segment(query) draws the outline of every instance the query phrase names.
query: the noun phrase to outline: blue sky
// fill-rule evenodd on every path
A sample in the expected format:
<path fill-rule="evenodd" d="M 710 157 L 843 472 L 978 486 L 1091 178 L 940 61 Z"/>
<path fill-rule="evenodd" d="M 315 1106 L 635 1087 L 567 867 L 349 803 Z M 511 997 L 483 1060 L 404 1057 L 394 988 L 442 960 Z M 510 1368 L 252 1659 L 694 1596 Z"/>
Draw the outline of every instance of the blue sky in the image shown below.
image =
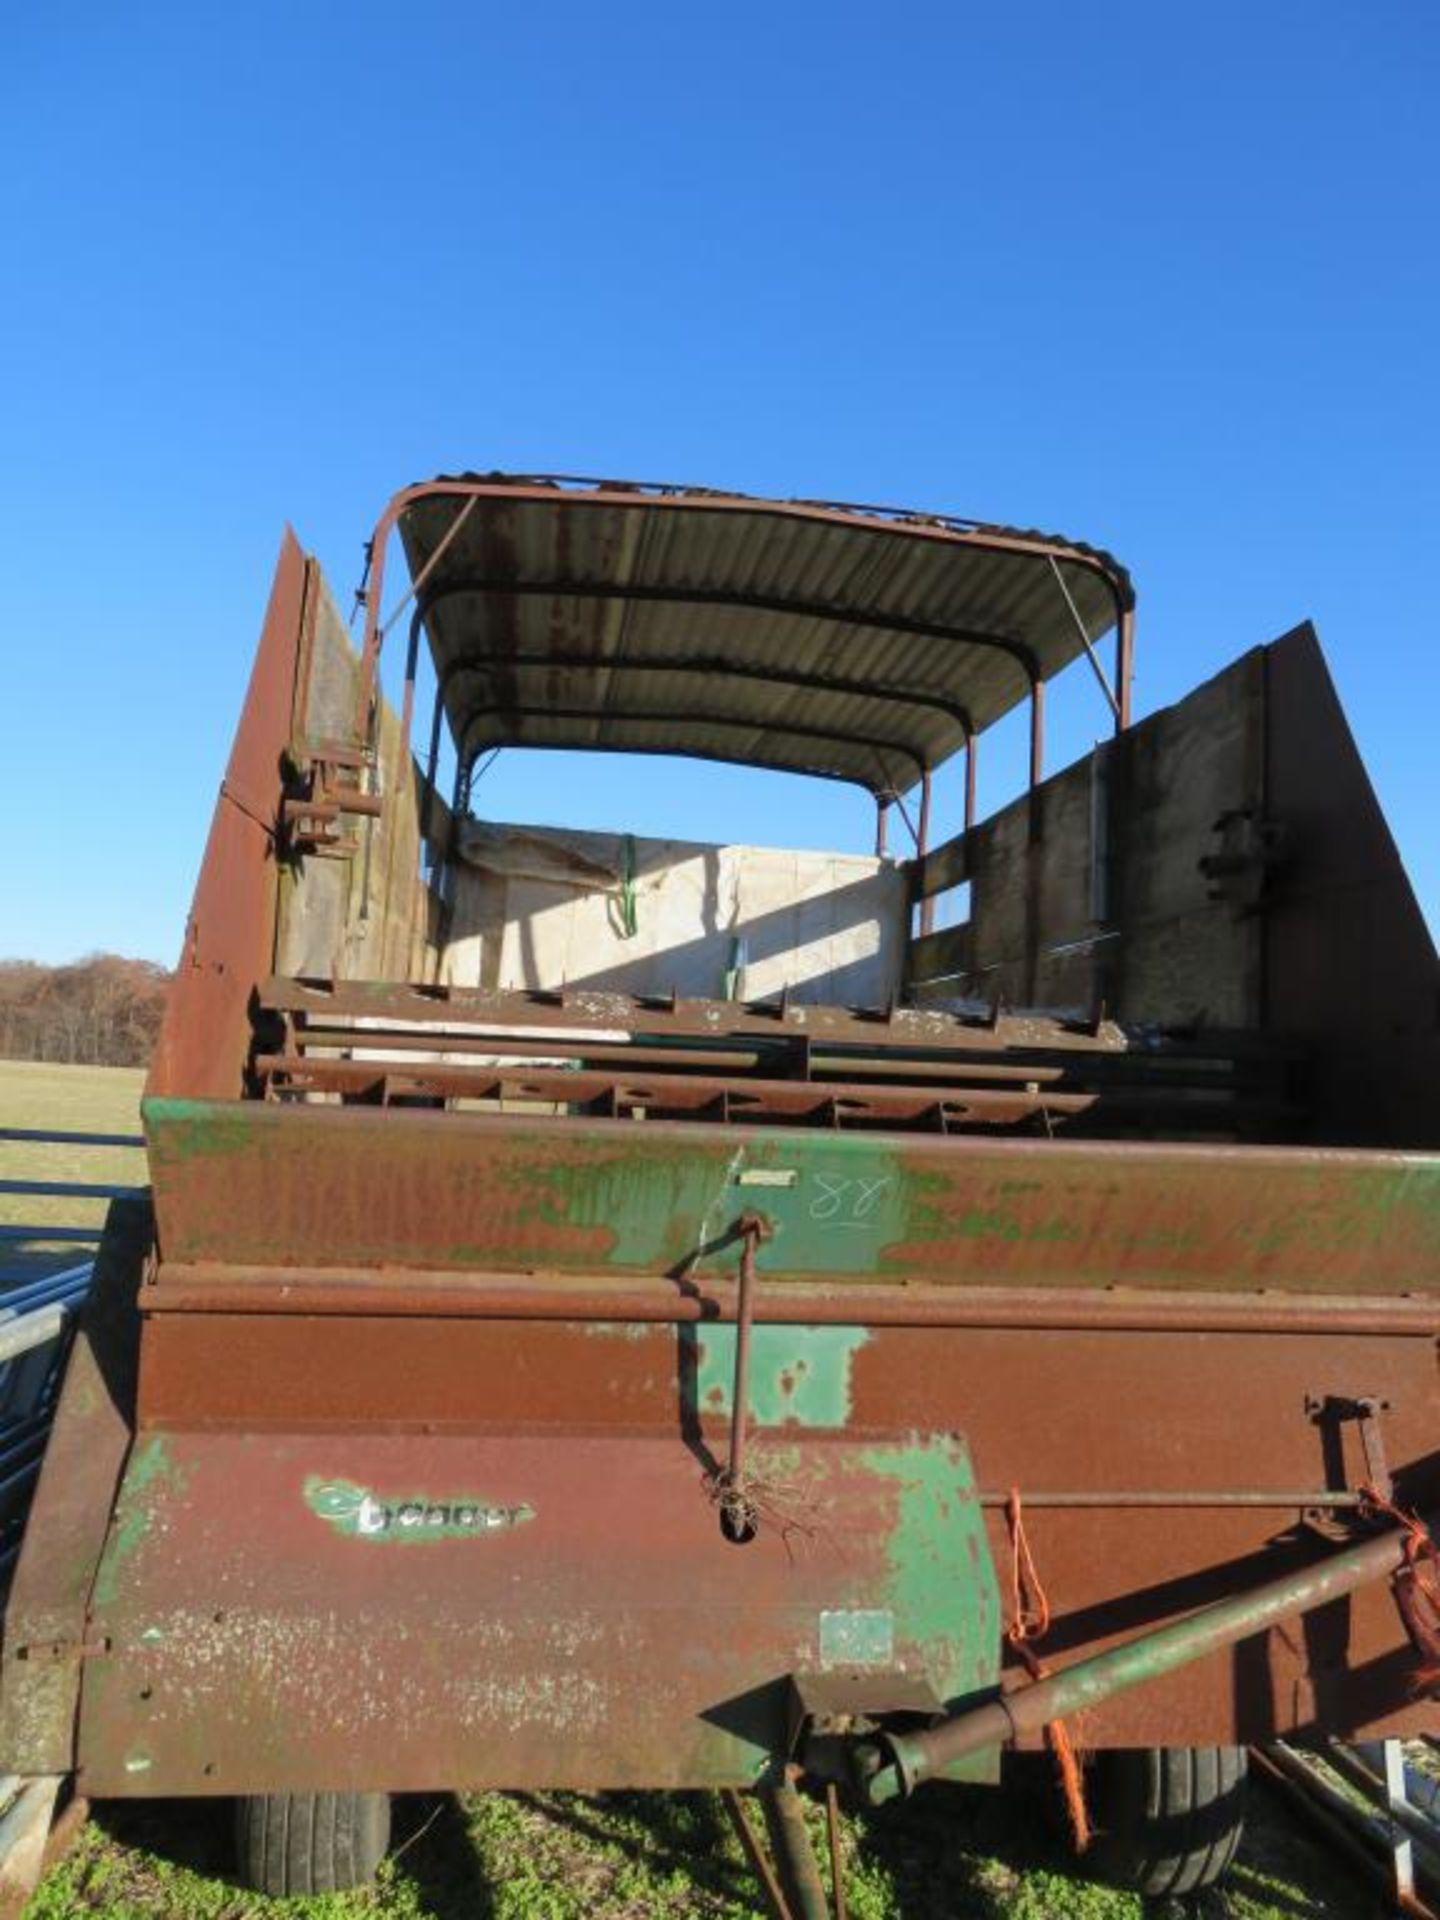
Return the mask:
<path fill-rule="evenodd" d="M 1112 547 L 1134 570 L 1140 595 L 1138 711 L 1164 705 L 1248 646 L 1313 617 L 1425 910 L 1440 920 L 1434 731 L 1440 704 L 1440 413 L 1435 362 L 1440 346 L 1440 13 L 1431 0 L 1025 6 L 795 4 L 462 6 L 99 6 L 21 10 L 7 20 L 0 74 L 0 533 L 6 609 L 0 740 L 0 952 L 61 960 L 100 946 L 172 961 L 286 518 L 348 596 L 368 527 L 397 486 L 442 470 L 502 467 L 683 480 L 766 493 L 888 501 L 1052 529 Z M 650 762 L 633 777 L 512 758 L 492 775 L 495 813 L 710 836 L 863 847 L 869 803 L 817 783 Z M 1103 729 L 1094 692 L 1079 678 L 1053 698 L 1056 766 Z"/>

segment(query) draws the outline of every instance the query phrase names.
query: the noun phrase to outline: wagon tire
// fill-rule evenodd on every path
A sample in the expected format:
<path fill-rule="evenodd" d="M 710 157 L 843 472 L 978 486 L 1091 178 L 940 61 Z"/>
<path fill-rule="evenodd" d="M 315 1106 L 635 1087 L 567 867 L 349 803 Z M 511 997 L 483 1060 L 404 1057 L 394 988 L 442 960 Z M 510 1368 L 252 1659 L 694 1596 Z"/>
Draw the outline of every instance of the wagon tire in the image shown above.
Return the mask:
<path fill-rule="evenodd" d="M 343 1792 L 247 1796 L 238 1800 L 236 1810 L 236 1849 L 239 1877 L 254 1890 L 273 1897 L 305 1896 L 356 1889 L 372 1883 L 390 1845 L 391 1802 L 387 1793 Z"/>
<path fill-rule="evenodd" d="M 1155 1899 L 1197 1893 L 1216 1884 L 1230 1868 L 1242 1837 L 1247 1797 L 1247 1762 L 1244 1747 L 1214 1747 L 1130 1749 L 1100 1752 L 1086 1770 L 1086 1795 L 1094 1839 L 1084 1858 L 1087 1870 L 1099 1878 Z"/>

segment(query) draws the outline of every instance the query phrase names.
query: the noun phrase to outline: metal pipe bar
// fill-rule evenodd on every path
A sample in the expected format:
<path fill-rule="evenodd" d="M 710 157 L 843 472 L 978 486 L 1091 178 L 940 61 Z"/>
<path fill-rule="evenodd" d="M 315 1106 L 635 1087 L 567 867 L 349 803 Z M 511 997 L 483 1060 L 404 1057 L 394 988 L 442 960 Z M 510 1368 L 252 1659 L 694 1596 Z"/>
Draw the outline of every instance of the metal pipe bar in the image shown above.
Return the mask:
<path fill-rule="evenodd" d="M 793 1916 L 770 1859 L 755 1832 L 745 1808 L 741 1794 L 733 1788 L 721 1788 L 721 1799 L 748 1862 L 762 1888 L 772 1920 L 793 1920 Z"/>
<path fill-rule="evenodd" d="M 887 1735 L 866 1791 L 873 1804 L 904 1793 L 966 1755 L 992 1747 L 1005 1747 L 1041 1733 L 1046 1725 L 1098 1707 L 1121 1692 L 1161 1677 L 1289 1619 L 1396 1573 L 1405 1562 L 1409 1530 L 1398 1526 L 1317 1562 L 1135 1638 L 1015 1690 L 1003 1698 L 952 1717 L 923 1733 Z"/>
<path fill-rule="evenodd" d="M 28 1464 L 43 1453 L 49 1437 L 50 1420 L 47 1418 L 38 1422 L 35 1430 L 8 1440 L 0 1450 L 0 1474 L 11 1474 L 19 1467 Z"/>
<path fill-rule="evenodd" d="M 1025 1508 L 1096 1510 L 1157 1508 L 1162 1509 L 1202 1509 L 1349 1510 L 1364 1505 L 1363 1496 L 1352 1491 L 1310 1490 L 1169 1490 L 1061 1491 L 1023 1492 Z M 1005 1509 L 1011 1500 L 1013 1490 L 980 1492 L 975 1497 L 982 1507 Z"/>
<path fill-rule="evenodd" d="M 38 1279 L 0 1293 L 0 1311 L 14 1301 L 42 1287 L 72 1286 L 82 1288 L 88 1285 L 94 1270 L 94 1261 L 85 1261 L 76 1265 L 47 1274 Z"/>
<path fill-rule="evenodd" d="M 379 626 L 377 646 L 383 642 L 411 600 L 419 595 L 426 580 L 434 570 L 449 547 L 456 539 L 479 502 L 480 493 L 474 491 L 430 554 L 420 571 L 413 578 L 400 600 Z M 377 570 L 374 592 L 376 600 L 376 618 L 381 620 L 378 602 L 380 578 Z"/>
<path fill-rule="evenodd" d="M 1392 1821 L 1434 1853 L 1440 1854 L 1440 1828 L 1434 1820 L 1393 1790 L 1389 1783 L 1369 1766 L 1362 1755 L 1342 1741 L 1327 1741 L 1324 1757 L 1348 1782 L 1378 1806 L 1383 1816 Z"/>
<path fill-rule="evenodd" d="M 829 1905 L 804 1817 L 803 1803 L 789 1779 L 760 1791 L 782 1886 L 799 1920 L 830 1920 Z"/>
<path fill-rule="evenodd" d="M 0 1141 L 28 1142 L 106 1147 L 144 1148 L 148 1142 L 143 1134 L 112 1134 L 9 1127 L 0 1127 Z"/>
<path fill-rule="evenodd" d="M 90 1283 L 94 1262 L 87 1262 L 82 1265 L 63 1269 L 0 1292 L 0 1318 L 62 1295 L 83 1294 Z"/>
<path fill-rule="evenodd" d="M 755 1320 L 762 1324 L 1016 1329 L 1022 1331 L 1186 1332 L 1371 1337 L 1406 1336 L 1433 1342 L 1440 1324 L 1440 1302 L 1401 1296 L 1363 1304 L 1352 1297 L 1293 1296 L 1287 1301 L 1241 1289 L 1232 1295 L 1149 1293 L 1136 1289 L 1121 1297 L 1096 1289 L 972 1288 L 961 1285 L 785 1282 L 771 1278 L 756 1303 Z M 145 1311 L 398 1315 L 674 1325 L 734 1319 L 735 1301 L 723 1281 L 691 1272 L 684 1292 L 665 1277 L 639 1277 L 627 1286 L 559 1272 L 529 1276 L 473 1270 L 463 1273 L 417 1270 L 363 1273 L 312 1268 L 166 1262 L 142 1291 Z"/>
<path fill-rule="evenodd" d="M 721 1491 L 721 1508 L 734 1540 L 749 1539 L 755 1531 L 754 1514 L 746 1492 L 745 1471 L 749 1418 L 749 1386 L 751 1342 L 756 1286 L 756 1250 L 763 1226 L 758 1216 L 746 1215 L 740 1223 L 742 1244 L 737 1293 L 735 1354 L 728 1458 Z"/>
<path fill-rule="evenodd" d="M 907 806 L 903 794 L 894 783 L 890 782 L 885 791 L 887 803 L 894 805 L 911 837 L 913 843 L 918 849 L 919 841 L 918 830 Z M 888 771 L 884 776 L 889 780 Z"/>
<path fill-rule="evenodd" d="M 90 1228 L 2 1224 L 0 1228 L 0 1239 L 12 1241 L 33 1241 L 37 1243 L 78 1244 L 97 1244 L 103 1238 L 104 1228 L 100 1225 Z"/>
<path fill-rule="evenodd" d="M 46 1180 L 0 1179 L 0 1194 L 105 1199 L 123 1198 L 144 1191 L 144 1184 L 125 1184 Z"/>
<path fill-rule="evenodd" d="M 1253 1746 L 1248 1749 L 1249 1760 L 1268 1786 L 1295 1813 L 1314 1828 L 1322 1839 L 1372 1885 L 1388 1886 L 1390 1877 L 1381 1849 L 1380 1835 L 1369 1827 L 1365 1816 L 1336 1795 L 1334 1799 L 1322 1798 L 1321 1783 L 1290 1754 L 1282 1767 L 1277 1750 Z M 1415 1920 L 1437 1920 L 1431 1908 L 1417 1899 L 1400 1909 Z"/>
<path fill-rule="evenodd" d="M 1329 1745 L 1322 1756 L 1276 1741 L 1258 1754 L 1271 1784 L 1283 1782 L 1290 1792 L 1307 1800 L 1311 1816 L 1321 1822 L 1329 1821 L 1332 1840 L 1337 1829 L 1358 1844 L 1371 1858 L 1376 1874 L 1388 1887 L 1399 1912 L 1435 1920 L 1433 1909 L 1415 1892 L 1413 1854 L 1404 1864 L 1410 1871 L 1397 1873 L 1394 1827 L 1371 1808 L 1358 1806 L 1334 1785 L 1319 1763 L 1334 1764 Z M 1440 1889 L 1440 1881 L 1426 1859 L 1421 1865 L 1428 1900 L 1433 1900 Z"/>
<path fill-rule="evenodd" d="M 0 1320 L 9 1319 L 32 1308 L 57 1300 L 83 1297 L 90 1283 L 90 1269 L 87 1265 L 85 1270 L 67 1269 L 56 1275 L 47 1275 L 0 1292 Z"/>
<path fill-rule="evenodd" d="M 840 1824 L 840 1813 L 838 1791 L 833 1781 L 826 1784 L 825 1803 L 832 1900 L 834 1907 L 835 1920 L 848 1920 Z"/>
<path fill-rule="evenodd" d="M 916 835 L 915 858 L 922 862 L 928 850 L 932 799 L 932 776 L 928 766 L 922 776 L 918 829 Z M 920 933 L 923 938 L 933 932 L 934 914 L 934 896 L 927 895 L 922 901 L 920 912 Z"/>
<path fill-rule="evenodd" d="M 74 1316 L 64 1305 L 56 1305 L 22 1316 L 12 1323 L 0 1327 L 0 1364 L 7 1363 L 61 1336 Z"/>
<path fill-rule="evenodd" d="M 1042 1090 L 1030 1081 L 1005 1088 L 904 1087 L 871 1082 L 777 1080 L 740 1076 L 724 1080 L 711 1075 L 662 1073 L 641 1077 L 563 1068 L 434 1063 L 396 1060 L 342 1060 L 295 1054 L 261 1054 L 255 1061 L 256 1075 L 288 1090 L 410 1093 L 572 1105 L 606 1099 L 618 1107 L 702 1112 L 721 1100 L 729 1100 L 728 1119 L 768 1115 L 835 1120 L 872 1118 L 917 1122 L 941 1112 L 951 1124 L 1009 1125 L 1044 1111 L 1055 1117 L 1087 1111 L 1095 1102 L 1095 1094 Z"/>
<path fill-rule="evenodd" d="M 1115 691 L 1112 687 L 1065 580 L 1057 559 L 1052 552 L 1047 557 L 1049 565 L 1059 586 L 1092 669 L 1117 722 L 1120 718 L 1121 707 Z"/>
<path fill-rule="evenodd" d="M 44 1451 L 49 1438 L 50 1422 L 48 1418 L 40 1424 L 39 1429 L 10 1441 L 0 1450 L 0 1475 L 9 1474 L 37 1459 Z"/>
<path fill-rule="evenodd" d="M 1036 679 L 1031 688 L 1030 708 L 1029 787 L 1032 792 L 1041 782 L 1043 775 L 1044 741 L 1044 697 L 1045 681 Z"/>
<path fill-rule="evenodd" d="M 1134 608 L 1121 608 L 1116 625 L 1116 677 L 1120 711 L 1117 718 L 1117 731 L 1123 731 L 1131 725 L 1132 692 L 1134 649 Z"/>
<path fill-rule="evenodd" d="M 4 1475 L 0 1480 L 0 1509 L 4 1508 L 16 1494 L 31 1489 L 41 1470 L 42 1460 L 37 1457 L 21 1466 L 0 1468 Z"/>
<path fill-rule="evenodd" d="M 308 1029 L 293 1035 L 294 1047 L 304 1059 L 322 1064 L 328 1051 L 364 1050 L 366 1064 L 384 1068 L 383 1054 L 397 1053 L 400 1065 L 413 1064 L 417 1051 L 427 1058 L 456 1054 L 506 1059 L 534 1059 L 541 1065 L 561 1060 L 583 1061 L 596 1068 L 609 1064 L 625 1072 L 641 1068 L 733 1074 L 783 1071 L 790 1059 L 801 1069 L 803 1047 L 788 1045 L 788 1036 L 769 1044 L 743 1049 L 671 1048 L 621 1042 L 514 1039 L 503 1036 L 437 1036 L 391 1031 Z M 942 1080 L 958 1088 L 977 1080 L 1050 1085 L 1075 1069 L 1063 1064 L 1030 1060 L 890 1058 L 841 1053 L 812 1054 L 800 1079 L 814 1081 L 844 1077 L 890 1080 L 907 1077 Z M 1223 1083 L 1211 1090 L 1217 1096 L 1229 1096 L 1235 1090 Z M 1176 1094 L 1208 1091 L 1186 1084 L 1174 1088 Z M 1144 1088 L 1145 1094 L 1163 1098 L 1166 1089 Z"/>
<path fill-rule="evenodd" d="M 429 841 L 436 789 L 441 726 L 444 712 L 440 689 L 437 685 L 432 712 L 419 823 L 419 837 L 423 845 Z"/>

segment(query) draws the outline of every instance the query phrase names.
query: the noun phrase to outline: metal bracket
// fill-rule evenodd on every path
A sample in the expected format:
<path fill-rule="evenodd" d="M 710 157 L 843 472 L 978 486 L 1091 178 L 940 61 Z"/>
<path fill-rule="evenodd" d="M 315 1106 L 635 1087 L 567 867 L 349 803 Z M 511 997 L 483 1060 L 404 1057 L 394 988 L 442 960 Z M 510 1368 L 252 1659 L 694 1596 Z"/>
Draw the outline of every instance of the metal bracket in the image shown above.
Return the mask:
<path fill-rule="evenodd" d="M 1366 1395 L 1352 1397 L 1329 1394 L 1306 1394 L 1305 1414 L 1321 1433 L 1326 1483 L 1331 1489 L 1354 1488 L 1354 1479 L 1345 1462 L 1344 1427 L 1353 1423 L 1357 1429 L 1363 1466 L 1362 1483 L 1387 1502 L 1393 1499 L 1394 1489 L 1384 1445 L 1381 1416 L 1390 1410 L 1391 1402 L 1378 1396 Z M 1335 1514 L 1316 1509 L 1305 1512 L 1305 1522 L 1332 1537 L 1338 1532 Z M 1348 1537 L 1348 1528 L 1338 1530 Z"/>
<path fill-rule="evenodd" d="M 1208 898 L 1214 902 L 1229 902 L 1242 916 L 1258 909 L 1272 874 L 1284 857 L 1286 834 L 1283 825 L 1266 818 L 1251 808 L 1235 808 L 1222 813 L 1211 828 L 1218 840 L 1218 851 L 1202 856 L 1196 865 L 1208 884 Z"/>
<path fill-rule="evenodd" d="M 286 788 L 279 814 L 289 852 L 347 858 L 358 850 L 355 839 L 343 837 L 340 831 L 341 816 L 379 817 L 384 808 L 380 794 L 362 792 L 358 782 L 373 759 L 367 751 L 337 740 L 294 742 L 285 754 Z"/>

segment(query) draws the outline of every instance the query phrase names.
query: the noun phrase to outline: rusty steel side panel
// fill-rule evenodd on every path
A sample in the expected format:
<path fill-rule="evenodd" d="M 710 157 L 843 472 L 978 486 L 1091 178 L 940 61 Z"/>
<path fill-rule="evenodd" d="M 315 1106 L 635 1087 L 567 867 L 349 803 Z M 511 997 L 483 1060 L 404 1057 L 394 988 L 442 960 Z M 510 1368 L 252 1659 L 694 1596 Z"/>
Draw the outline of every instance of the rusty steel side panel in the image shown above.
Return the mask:
<path fill-rule="evenodd" d="M 112 1204 L 89 1295 L 73 1348 L 5 1613 L 3 1666 L 0 1670 L 0 1761 L 6 1770 L 29 1775 L 66 1774 L 74 1763 L 76 1717 L 89 1599 L 133 1431 L 139 1317 L 134 1306 L 143 1262 L 154 1237 L 149 1208 L 144 1200 L 126 1199 Z"/>
<path fill-rule="evenodd" d="M 90 1795 L 509 1785 L 750 1785 L 769 1772 L 786 1739 L 786 1676 L 802 1671 L 928 1676 L 941 1699 L 966 1699 L 994 1689 L 1001 1621 L 961 1440 L 943 1435 L 861 1443 L 840 1437 L 757 1449 L 755 1466 L 787 1520 L 742 1548 L 722 1536 L 696 1460 L 677 1438 L 509 1435 L 466 1439 L 373 1434 L 153 1435 L 139 1440 L 96 1587 L 94 1615 L 109 1650 L 87 1663 L 81 1714 L 79 1786 Z"/>
<path fill-rule="evenodd" d="M 1263 1580 L 1325 1549 L 1299 1519 L 1308 1500 L 1357 1485 L 1367 1474 L 1357 1429 L 1329 1414 L 1366 1396 L 1385 1402 L 1384 1443 L 1405 1503 L 1425 1510 L 1440 1502 L 1440 1394 L 1434 1358 L 1438 1313 L 1410 1332 L 1306 1332 L 766 1324 L 754 1328 L 747 1409 L 755 1444 L 785 1465 L 778 1480 L 815 1487 L 821 1462 L 841 1447 L 903 1449 L 915 1433 L 963 1432 L 1003 1591 L 1010 1560 L 1001 1502 L 1013 1486 L 1027 1502 L 1027 1533 L 1056 1616 L 1043 1653 L 1067 1661 Z M 534 1673 L 634 1678 L 619 1648 L 636 1554 L 661 1595 L 673 1584 L 692 1599 L 645 1642 L 663 1682 L 648 1684 L 642 1706 L 611 1705 L 647 1767 L 660 1767 L 662 1704 L 678 1768 L 696 1684 L 735 1634 L 771 1649 L 796 1589 L 823 1595 L 838 1570 L 875 1562 L 874 1507 L 843 1478 L 826 1481 L 800 1514 L 802 1539 L 826 1550 L 784 1567 L 768 1558 L 798 1513 L 784 1500 L 757 1542 L 714 1558 L 718 1519 L 704 1480 L 727 1455 L 736 1334 L 733 1325 L 309 1316 L 188 1312 L 155 1315 L 147 1331 L 141 1402 L 154 1444 L 191 1449 L 201 1426 L 225 1444 L 246 1506 L 248 1461 L 303 1444 L 331 1464 L 383 1434 L 453 1443 L 456 1458 L 499 1463 L 541 1439 L 562 1463 L 546 1502 L 556 1524 L 529 1595 L 537 1618 L 522 1650 Z M 1383 1587 L 1114 1701 L 1082 1729 L 1087 1744 L 1204 1744 L 1323 1730 L 1376 1733 L 1426 1725 L 1433 1710 L 1413 1697 L 1418 1663 Z M 474 1784 L 615 1784 L 641 1780 L 594 1747 L 572 1773 L 563 1726 L 538 1711 L 535 1732 Z M 252 1590 L 303 1578 L 291 1533 L 298 1488 L 266 1470 L 263 1483 L 279 1535 L 253 1545 Z M 553 1595 L 582 1589 L 603 1628 L 590 1670 L 580 1654 L 555 1663 L 542 1638 Z M 390 1652 L 372 1670 L 401 1679 L 412 1673 L 410 1639 L 453 1617 L 418 1589 L 376 1633 Z M 192 1550 L 211 1561 L 232 1520 L 187 1523 Z M 933 1605 L 963 1617 L 967 1585 L 931 1573 Z M 744 1619 L 710 1603 L 733 1574 L 747 1598 Z M 671 1771 L 668 1759 L 651 1782 L 697 1786 L 717 1775 Z M 336 1603 L 318 1575 L 307 1603 L 322 1618 Z M 531 1498 L 517 1483 L 497 1478 L 495 1499 Z M 612 1515 L 613 1535 L 588 1531 L 590 1510 Z M 306 1760 L 296 1747 L 284 1764 L 319 1769 L 331 1750 Z M 428 1692 L 437 1717 L 455 1707 L 447 1694 Z M 908 1548 L 923 1563 L 923 1528 Z"/>
<path fill-rule="evenodd" d="M 1312 1056 L 1311 1096 L 1327 1138 L 1440 1147 L 1440 961 L 1341 707 L 1313 629 L 1306 624 L 1266 649 L 1267 715 L 1267 812 L 1284 833 L 1263 916 L 1268 1019 L 1303 1038 Z"/>
<path fill-rule="evenodd" d="M 1138 1334 L 774 1326 L 756 1329 L 748 1407 L 763 1524 L 749 1545 L 725 1541 L 707 1482 L 729 1435 L 733 1328 L 343 1320 L 182 1314 L 151 1323 L 147 1392 L 197 1375 L 231 1383 L 201 1416 L 228 1424 L 142 1432 L 95 1591 L 92 1626 L 110 1645 L 86 1662 L 80 1758 L 84 1785 L 97 1793 L 372 1787 L 742 1784 L 784 1749 L 783 1677 L 883 1657 L 946 1697 L 993 1680 L 1009 1545 L 999 1501 L 1012 1483 L 1026 1496 L 1029 1542 L 1056 1615 L 1044 1655 L 1064 1662 L 1315 1558 L 1326 1544 L 1298 1525 L 1300 1500 L 1363 1476 L 1358 1437 L 1315 1419 L 1315 1407 L 1376 1396 L 1403 1501 L 1426 1508 L 1440 1493 L 1433 1336 Z M 1413 1695 L 1418 1665 L 1384 1586 L 1110 1703 L 1080 1730 L 1087 1744 L 1210 1743 L 1314 1730 L 1378 1733 L 1425 1726 L 1433 1711 Z M 1114 1504 L 1076 1510 L 1056 1503 L 1074 1490 Z M 1195 1498 L 1204 1486 L 1215 1505 L 1165 1508 L 1157 1497 Z M 964 1643 L 947 1674 L 936 1646 Z M 1271 1504 L 1226 1508 L 1227 1495 Z"/>
<path fill-rule="evenodd" d="M 154 1093 L 180 1088 L 197 1095 L 226 1098 L 240 1093 L 250 1044 L 249 1003 L 254 986 L 273 966 L 277 905 L 276 828 L 279 810 L 282 758 L 289 739 L 303 628 L 318 571 L 286 528 L 247 695 L 216 804 L 176 973 L 168 991 L 165 1017 L 146 1087 Z"/>
<path fill-rule="evenodd" d="M 1380 1397 L 1390 1402 L 1383 1421 L 1391 1465 L 1425 1463 L 1440 1445 L 1440 1391 L 1434 1356 L 1439 1310 L 1427 1330 L 1401 1335 L 1150 1332 L 1021 1328 L 870 1328 L 854 1325 L 759 1325 L 752 1331 L 749 1402 L 757 1427 L 876 1435 L 963 1429 L 983 1485 L 993 1490 L 1078 1489 L 1099 1497 L 1139 1487 L 1177 1492 L 1323 1488 L 1336 1483 L 1306 1399 Z M 140 1408 L 145 1428 L 403 1430 L 496 1435 L 523 1429 L 672 1435 L 677 1449 L 701 1434 L 715 1453 L 728 1429 L 736 1331 L 732 1324 L 529 1323 L 478 1319 L 181 1314 L 158 1316 L 146 1328 Z M 1440 1483 L 1413 1496 L 1440 1505 Z"/>
<path fill-rule="evenodd" d="M 734 1261 L 726 1239 L 747 1207 L 759 1207 L 775 1231 L 763 1264 L 775 1277 L 866 1276 L 949 1285 L 1289 1288 L 1310 1292 L 1397 1294 L 1440 1284 L 1440 1156 L 1143 1144 L 960 1140 L 646 1123 L 527 1121 L 515 1116 L 148 1099 L 145 1112 L 164 1260 L 328 1268 L 506 1268 L 699 1274 Z"/>

